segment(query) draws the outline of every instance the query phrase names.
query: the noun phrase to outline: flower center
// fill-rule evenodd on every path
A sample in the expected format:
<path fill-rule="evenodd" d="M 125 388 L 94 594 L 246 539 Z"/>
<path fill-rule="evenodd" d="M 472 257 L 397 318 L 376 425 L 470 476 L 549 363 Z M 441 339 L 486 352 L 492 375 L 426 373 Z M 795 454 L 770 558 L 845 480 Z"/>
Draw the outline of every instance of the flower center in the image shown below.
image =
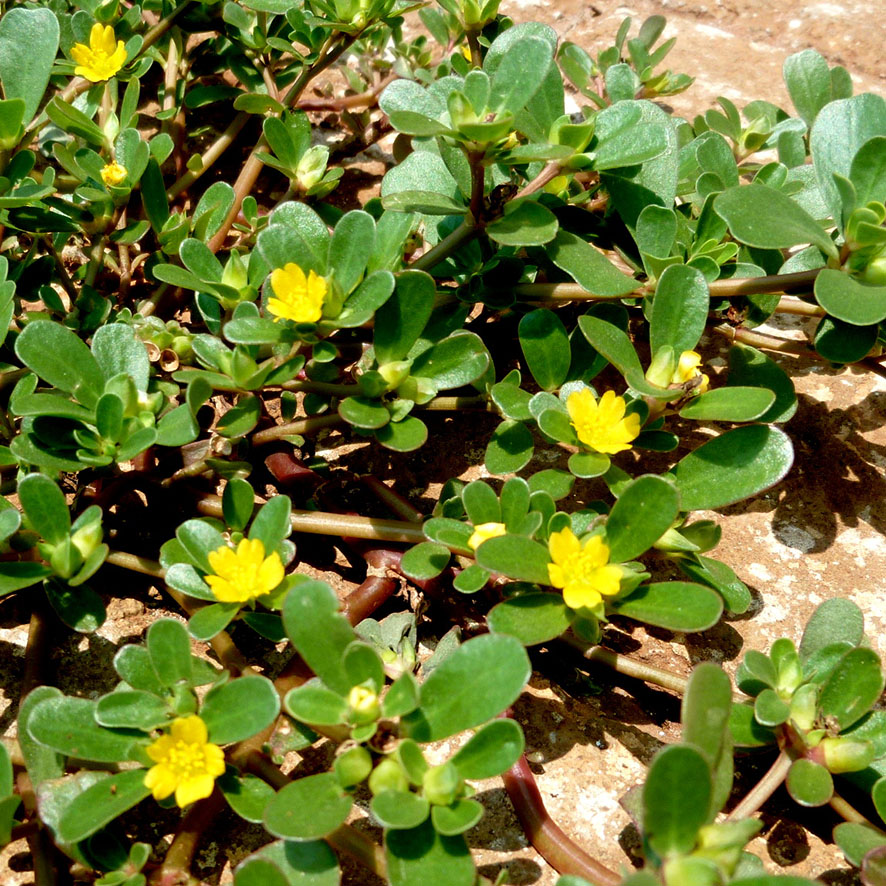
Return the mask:
<path fill-rule="evenodd" d="M 207 770 L 207 764 L 204 746 L 179 740 L 174 742 L 168 750 L 166 758 L 163 763 L 174 775 L 178 781 L 184 781 L 205 775 Z"/>

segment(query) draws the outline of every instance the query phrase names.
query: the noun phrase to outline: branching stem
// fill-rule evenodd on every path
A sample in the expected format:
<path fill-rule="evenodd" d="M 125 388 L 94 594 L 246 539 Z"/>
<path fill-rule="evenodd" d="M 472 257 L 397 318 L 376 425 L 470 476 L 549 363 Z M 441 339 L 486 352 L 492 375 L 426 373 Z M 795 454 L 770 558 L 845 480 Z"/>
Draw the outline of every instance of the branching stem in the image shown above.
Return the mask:
<path fill-rule="evenodd" d="M 754 814 L 771 796 L 783 782 L 793 761 L 788 753 L 782 750 L 770 768 L 756 785 L 726 817 L 727 822 L 746 818 Z"/>

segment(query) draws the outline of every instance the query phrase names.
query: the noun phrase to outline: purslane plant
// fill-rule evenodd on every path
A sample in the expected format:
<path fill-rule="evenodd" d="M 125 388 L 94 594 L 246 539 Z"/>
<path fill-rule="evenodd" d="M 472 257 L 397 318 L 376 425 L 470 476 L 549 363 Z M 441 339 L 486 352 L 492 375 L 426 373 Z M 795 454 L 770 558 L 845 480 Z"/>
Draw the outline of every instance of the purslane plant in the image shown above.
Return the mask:
<path fill-rule="evenodd" d="M 729 566 L 710 556 L 721 536 L 707 512 L 751 498 L 784 478 L 794 456 L 784 425 L 798 408 L 791 380 L 766 348 L 881 371 L 886 309 L 886 101 L 874 94 L 853 95 L 849 74 L 810 49 L 788 58 L 783 73 L 795 114 L 762 99 L 740 109 L 728 100 L 686 121 L 653 100 L 688 89 L 693 78 L 661 68 L 672 46 L 662 16 L 622 24 L 611 47 L 577 47 L 540 23 L 514 24 L 492 0 L 441 0 L 440 9 L 392 0 L 235 0 L 222 4 L 145 0 L 144 5 L 64 1 L 6 7 L 0 18 L 0 460 L 5 498 L 0 514 L 0 595 L 16 594 L 31 617 L 16 741 L 0 748 L 0 843 L 27 837 L 39 886 L 56 884 L 57 848 L 103 885 L 184 882 L 207 825 L 224 805 L 274 839 L 237 866 L 234 886 L 333 886 L 341 851 L 394 886 L 482 884 L 466 836 L 485 811 L 474 783 L 503 773 L 520 822 L 567 886 L 777 884 L 743 848 L 760 824 L 747 818 L 782 780 L 801 805 L 831 805 L 848 819 L 835 838 L 873 881 L 886 837 L 834 791 L 833 773 L 868 789 L 878 816 L 886 809 L 881 668 L 854 605 L 830 600 L 815 613 L 797 650 L 788 638 L 746 655 L 735 680 L 754 704 L 733 704 L 727 676 L 706 664 L 684 682 L 606 648 L 608 620 L 623 617 L 670 631 L 702 631 L 750 608 L 750 591 Z M 508 712 L 531 676 L 527 647 L 545 645 L 684 692 L 683 739 L 654 757 L 636 814 L 646 866 L 622 877 L 571 843 L 546 812 L 524 758 L 522 730 Z M 162 617 L 114 656 L 115 675 L 88 697 L 61 694 L 46 667 L 53 632 L 101 628 L 108 596 L 144 593 L 132 574 L 148 575 L 186 614 L 188 624 Z M 392 460 L 452 446 L 442 414 L 475 415 L 485 450 L 466 478 L 445 482 L 426 515 L 404 498 L 398 476 L 355 479 L 327 445 L 380 446 Z M 779 747 L 774 769 L 728 816 L 733 743 Z M 353 199 L 346 161 L 384 140 L 386 172 L 370 199 Z M 184 810 L 174 840 L 158 864 L 136 819 L 157 806 Z M 817 320 L 810 342 L 797 344 L 753 330 L 781 310 Z M 730 338 L 727 371 L 713 372 L 704 335 L 712 331 Z M 384 611 L 403 579 L 424 593 L 414 611 Z M 381 845 L 347 822 L 360 807 L 383 829 Z M 295 771 L 286 755 L 326 742 L 329 766 L 308 755 Z M 344 601 L 315 572 L 339 559 Z M 195 653 L 191 641 L 209 642 L 222 670 Z M 404 18 L 415 13 L 428 33 L 410 39 Z M 580 94 L 578 113 L 565 113 L 572 87 Z M 697 446 L 693 422 L 711 433 Z"/>

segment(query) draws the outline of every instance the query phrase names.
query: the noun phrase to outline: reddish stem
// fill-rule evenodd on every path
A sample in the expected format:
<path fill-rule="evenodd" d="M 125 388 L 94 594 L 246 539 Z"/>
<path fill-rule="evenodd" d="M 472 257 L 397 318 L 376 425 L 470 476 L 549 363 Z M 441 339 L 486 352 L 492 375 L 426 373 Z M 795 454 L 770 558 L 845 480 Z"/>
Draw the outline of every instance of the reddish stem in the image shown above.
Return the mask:
<path fill-rule="evenodd" d="M 593 858 L 567 836 L 547 812 L 539 790 L 525 757 L 521 756 L 517 763 L 503 774 L 504 784 L 524 832 L 533 846 L 551 866 L 561 874 L 570 874 L 583 877 L 597 886 L 618 886 L 623 878 Z"/>

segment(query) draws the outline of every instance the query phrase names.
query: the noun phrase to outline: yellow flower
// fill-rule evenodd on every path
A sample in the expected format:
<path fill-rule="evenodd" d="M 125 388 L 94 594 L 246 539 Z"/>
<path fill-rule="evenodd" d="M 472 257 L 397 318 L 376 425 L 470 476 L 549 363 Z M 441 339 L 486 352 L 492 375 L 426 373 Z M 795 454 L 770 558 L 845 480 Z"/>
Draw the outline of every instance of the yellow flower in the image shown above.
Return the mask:
<path fill-rule="evenodd" d="M 565 604 L 573 609 L 596 606 L 604 596 L 611 596 L 618 593 L 623 572 L 620 566 L 609 563 L 610 550 L 599 535 L 591 536 L 582 543 L 568 527 L 560 531 L 552 533 L 549 539 L 549 552 L 553 562 L 548 564 L 548 572 L 551 585 L 562 590 Z"/>
<path fill-rule="evenodd" d="M 489 539 L 505 535 L 506 531 L 505 524 L 498 522 L 490 522 L 474 525 L 474 530 L 468 541 L 468 545 L 472 550 L 476 550 L 481 544 Z"/>
<path fill-rule="evenodd" d="M 625 400 L 611 391 L 606 391 L 598 402 L 588 388 L 583 388 L 567 396 L 566 406 L 572 424 L 580 441 L 596 452 L 607 454 L 614 454 L 631 448 L 631 442 L 640 434 L 641 424 L 639 414 L 633 413 L 625 417 L 626 405 Z"/>
<path fill-rule="evenodd" d="M 183 807 L 195 801 L 209 797 L 213 790 L 215 778 L 225 772 L 224 752 L 219 746 L 208 742 L 207 726 L 199 716 L 191 715 L 173 720 L 169 733 L 161 736 L 146 748 L 146 754 L 156 763 L 146 773 L 144 783 L 156 800 L 162 800 L 174 793 L 176 805 Z"/>
<path fill-rule="evenodd" d="M 708 389 L 709 383 L 708 376 L 701 372 L 700 366 L 703 358 L 696 352 L 691 350 L 682 352 L 677 367 L 671 379 L 671 384 L 684 384 L 697 377 L 701 376 L 701 382 L 693 389 L 695 393 L 703 393 Z"/>
<path fill-rule="evenodd" d="M 301 323 L 315 323 L 321 319 L 323 305 L 327 292 L 327 281 L 310 269 L 307 278 L 300 266 L 290 262 L 283 267 L 273 270 L 271 274 L 271 286 L 276 298 L 269 298 L 268 309 L 275 317 L 275 322 L 281 319 L 286 319 Z"/>
<path fill-rule="evenodd" d="M 217 600 L 227 603 L 232 602 L 246 603 L 255 598 L 268 594 L 278 586 L 284 577 L 284 568 L 278 553 L 274 551 L 266 558 L 262 540 L 243 538 L 235 550 L 226 545 L 208 553 L 208 560 L 215 574 L 207 575 L 205 579 Z"/>
<path fill-rule="evenodd" d="M 101 170 L 101 178 L 106 187 L 115 187 L 121 185 L 125 180 L 128 174 L 126 168 L 114 161 L 103 166 Z"/>
<path fill-rule="evenodd" d="M 113 26 L 96 23 L 91 29 L 88 47 L 81 43 L 74 44 L 71 49 L 71 56 L 77 64 L 74 73 L 92 82 L 99 82 L 107 80 L 116 75 L 126 62 L 127 56 L 123 40 L 115 41 Z"/>

